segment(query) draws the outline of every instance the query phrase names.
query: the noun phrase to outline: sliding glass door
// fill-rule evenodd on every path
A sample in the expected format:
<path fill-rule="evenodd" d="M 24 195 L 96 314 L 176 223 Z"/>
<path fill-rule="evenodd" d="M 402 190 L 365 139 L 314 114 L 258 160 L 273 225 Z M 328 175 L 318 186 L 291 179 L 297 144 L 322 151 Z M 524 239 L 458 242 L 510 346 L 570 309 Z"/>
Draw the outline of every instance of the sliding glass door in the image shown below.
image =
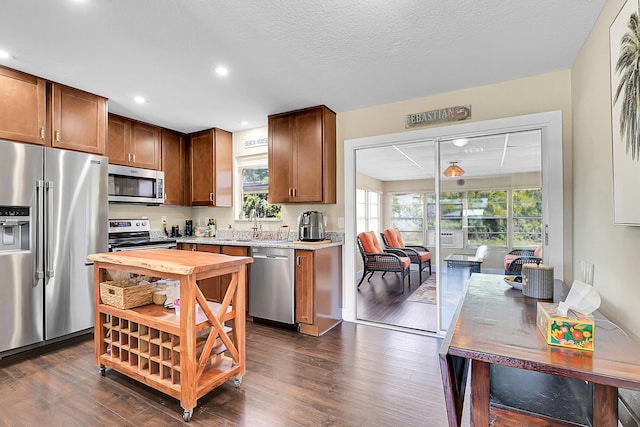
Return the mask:
<path fill-rule="evenodd" d="M 345 212 L 356 212 L 356 219 L 345 221 L 345 319 L 388 323 L 371 315 L 375 310 L 360 308 L 364 296 L 386 302 L 381 312 L 388 314 L 402 303 L 406 306 L 394 314 L 403 320 L 392 325 L 442 333 L 447 329 L 470 274 L 504 274 L 504 256 L 514 248 L 543 249 L 543 262 L 553 265 L 556 277 L 563 278 L 564 256 L 561 113 L 553 112 L 451 126 L 345 141 Z M 402 287 L 392 274 L 375 273 L 358 288 L 363 268 L 363 259 L 356 244 L 357 232 L 373 231 L 382 246 L 381 231 L 398 228 L 406 245 L 420 245 L 430 252 L 432 276 L 425 269 L 421 280 L 414 264 L 410 273 L 411 287 L 406 281 Z M 413 314 L 431 320 L 418 322 L 405 320 Z M 393 301 L 381 298 L 395 293 Z M 432 302 L 428 287 L 434 287 Z M 414 293 L 422 294 L 412 299 Z"/>

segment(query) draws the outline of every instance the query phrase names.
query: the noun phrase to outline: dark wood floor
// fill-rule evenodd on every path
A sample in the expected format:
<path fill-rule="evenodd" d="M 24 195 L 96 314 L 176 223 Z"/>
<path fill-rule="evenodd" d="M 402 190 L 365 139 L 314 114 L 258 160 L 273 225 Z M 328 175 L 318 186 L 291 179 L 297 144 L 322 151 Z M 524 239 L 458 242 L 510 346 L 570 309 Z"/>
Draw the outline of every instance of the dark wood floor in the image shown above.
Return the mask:
<path fill-rule="evenodd" d="M 402 293 L 401 282 L 401 275 L 393 273 L 388 273 L 383 277 L 381 272 L 375 272 L 370 280 L 365 279 L 358 290 L 357 295 L 357 318 L 363 320 L 406 328 L 433 332 L 437 331 L 437 309 L 435 304 L 429 304 L 418 302 L 406 301 L 419 286 L 420 279 L 417 271 L 411 271 L 411 286 L 410 289 L 405 278 L 404 293 Z M 424 271 L 423 276 L 423 281 L 427 281 L 428 271 Z M 435 272 L 431 277 L 435 285 Z"/>
<path fill-rule="evenodd" d="M 236 389 L 231 383 L 225 383 L 201 399 L 188 425 L 199 426 L 446 426 L 446 414 L 437 355 L 440 339 L 346 322 L 318 338 L 247 322 L 247 372 L 240 388 Z M 93 341 L 88 337 L 72 344 L 17 360 L 3 359 L 0 363 L 0 426 L 185 426 L 178 401 L 108 369 L 105 377 L 100 376 L 93 357 Z"/>

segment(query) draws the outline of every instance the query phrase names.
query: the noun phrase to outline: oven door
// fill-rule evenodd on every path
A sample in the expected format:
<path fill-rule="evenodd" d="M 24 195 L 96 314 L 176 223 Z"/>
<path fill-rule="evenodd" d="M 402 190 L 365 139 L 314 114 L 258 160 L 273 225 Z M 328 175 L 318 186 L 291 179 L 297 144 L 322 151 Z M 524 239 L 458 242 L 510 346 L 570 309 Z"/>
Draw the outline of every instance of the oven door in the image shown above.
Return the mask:
<path fill-rule="evenodd" d="M 120 247 L 110 248 L 110 251 L 113 252 L 127 251 L 149 249 L 177 249 L 177 243 L 173 242 L 171 243 L 163 243 L 148 245 L 141 245 L 133 246 L 125 247 L 127 246 Z"/>

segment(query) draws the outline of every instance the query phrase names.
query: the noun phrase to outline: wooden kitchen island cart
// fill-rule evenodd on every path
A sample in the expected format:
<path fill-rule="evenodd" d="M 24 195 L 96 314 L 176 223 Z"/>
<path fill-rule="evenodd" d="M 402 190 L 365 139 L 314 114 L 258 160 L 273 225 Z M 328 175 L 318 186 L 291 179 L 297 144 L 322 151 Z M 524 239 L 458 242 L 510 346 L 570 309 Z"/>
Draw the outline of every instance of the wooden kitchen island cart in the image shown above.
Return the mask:
<path fill-rule="evenodd" d="M 199 398 L 231 378 L 238 387 L 245 372 L 245 299 L 246 265 L 252 262 L 251 257 L 239 257 L 200 252 L 186 252 L 162 249 L 149 249 L 93 254 L 87 257 L 94 262 L 95 360 L 103 375 L 108 367 L 180 400 L 184 421 L 189 421 Z M 180 280 L 180 315 L 161 305 L 150 304 L 128 309 L 122 309 L 102 303 L 99 285 L 107 280 L 107 270 L 124 272 L 158 278 Z M 222 303 L 207 302 L 196 281 L 231 273 L 232 279 Z"/>

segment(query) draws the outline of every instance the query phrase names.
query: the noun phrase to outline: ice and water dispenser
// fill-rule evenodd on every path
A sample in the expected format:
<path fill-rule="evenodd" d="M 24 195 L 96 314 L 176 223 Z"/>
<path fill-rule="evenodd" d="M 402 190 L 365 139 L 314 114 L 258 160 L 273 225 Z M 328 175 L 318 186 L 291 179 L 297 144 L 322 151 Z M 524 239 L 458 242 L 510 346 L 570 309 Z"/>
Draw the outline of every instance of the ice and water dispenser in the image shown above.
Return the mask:
<path fill-rule="evenodd" d="M 4 252 L 12 252 L 26 250 L 30 249 L 29 241 L 31 220 L 30 218 L 29 207 L 4 206 L 0 206 L 0 254 Z"/>

